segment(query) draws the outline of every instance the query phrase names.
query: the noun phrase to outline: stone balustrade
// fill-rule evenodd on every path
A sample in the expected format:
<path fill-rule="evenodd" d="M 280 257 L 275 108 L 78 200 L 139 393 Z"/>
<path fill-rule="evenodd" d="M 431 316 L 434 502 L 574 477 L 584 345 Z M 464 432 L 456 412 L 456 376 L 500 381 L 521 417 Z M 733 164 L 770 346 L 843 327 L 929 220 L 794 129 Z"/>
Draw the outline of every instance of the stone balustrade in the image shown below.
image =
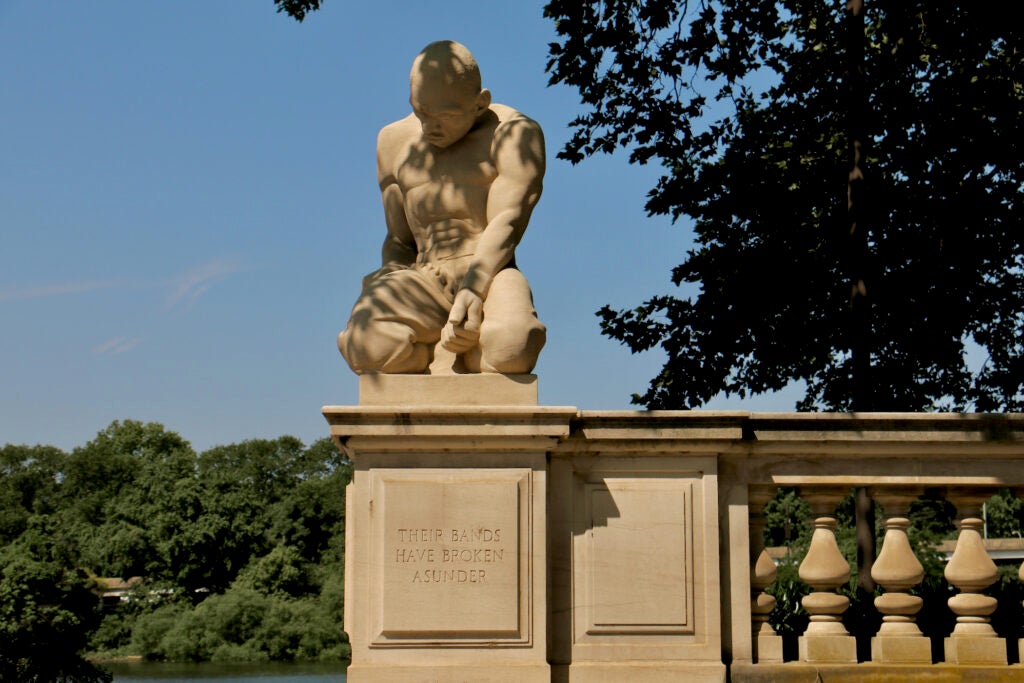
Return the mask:
<path fill-rule="evenodd" d="M 801 602 L 811 621 L 785 664 L 759 657 L 756 642 L 744 644 L 745 629 L 732 628 L 732 680 L 802 680 L 807 671 L 830 671 L 823 680 L 910 680 L 921 675 L 936 680 L 1024 680 L 1024 639 L 1016 632 L 996 633 L 991 623 L 997 600 L 984 592 L 998 579 L 998 570 L 982 543 L 981 504 L 1004 487 L 1024 493 L 1024 421 L 1021 416 L 879 415 L 854 416 L 752 415 L 745 431 L 744 447 L 723 456 L 719 484 L 739 501 L 745 488 L 751 510 L 750 535 L 761 532 L 766 479 L 776 485 L 795 488 L 812 509 L 813 534 L 798 573 L 811 591 Z M 856 571 L 839 551 L 834 536 L 836 504 L 856 486 L 865 486 L 883 515 L 885 534 L 870 572 L 879 588 L 873 603 L 882 623 L 871 639 L 870 659 L 857 660 L 857 649 L 842 622 L 849 601 L 837 588 L 850 585 Z M 957 509 L 956 547 L 943 572 L 950 592 L 943 598 L 954 626 L 939 637 L 926 637 L 916 620 L 925 600 L 916 593 L 925 571 L 910 542 L 910 504 L 928 489 L 937 490 Z M 766 590 L 765 581 L 751 572 L 750 590 Z M 757 627 L 763 618 L 751 609 L 751 624 Z M 761 539 L 751 539 L 751 549 L 762 547 Z M 1019 611 L 1016 624 L 1024 624 L 1024 611 Z M 729 583 L 739 584 L 734 572 Z M 1024 563 L 1018 573 L 1024 582 Z"/>
<path fill-rule="evenodd" d="M 998 572 L 981 539 L 980 503 L 994 491 L 981 488 L 969 488 L 949 496 L 960 503 L 956 548 L 943 573 L 954 595 L 947 600 L 948 608 L 955 617 L 955 625 L 943 640 L 945 664 L 1007 665 L 1007 639 L 999 637 L 989 622 L 998 605 L 995 598 L 982 593 L 998 579 Z M 871 661 L 880 664 L 933 664 L 932 647 L 914 620 L 921 608 L 924 600 L 910 592 L 924 577 L 924 568 L 916 556 L 907 534 L 912 522 L 905 515 L 912 496 L 905 488 L 872 487 L 872 497 L 885 512 L 885 538 L 870 573 L 884 592 L 873 600 L 882 622 L 871 642 Z M 799 567 L 799 577 L 813 590 L 801 602 L 811 621 L 800 639 L 798 662 L 834 664 L 856 662 L 856 649 L 841 619 L 850 601 L 835 590 L 850 581 L 852 570 L 837 545 L 834 533 L 836 521 L 830 512 L 842 495 L 825 487 L 804 496 L 814 510 L 812 537 Z M 758 595 L 766 589 L 777 572 L 763 567 L 751 573 L 751 589 Z M 769 557 L 754 535 L 764 524 L 761 512 L 751 511 L 751 547 L 759 549 L 761 558 Z M 752 605 L 752 622 L 755 634 L 772 629 L 761 624 L 769 618 Z M 759 656 L 755 642 L 754 661 L 774 662 Z M 1017 571 L 1024 582 L 1024 562 Z"/>
<path fill-rule="evenodd" d="M 986 592 L 998 576 L 980 537 L 979 504 L 1004 487 L 1024 493 L 1024 415 L 866 414 L 752 414 L 744 412 L 608 411 L 482 405 L 471 408 L 325 407 L 332 434 L 355 462 L 356 476 L 349 492 L 345 624 L 354 645 L 349 681 L 407 680 L 564 681 L 713 681 L 1024 680 L 1020 635 L 993 629 L 994 600 Z M 794 488 L 813 510 L 811 540 L 798 568 L 809 626 L 800 634 L 776 632 L 772 619 L 777 568 L 763 545 L 764 507 L 779 488 Z M 854 487 L 866 487 L 882 514 L 885 534 L 870 574 L 878 586 L 873 603 L 879 625 L 875 633 L 851 632 L 850 590 L 857 571 L 836 543 L 836 506 Z M 939 490 L 957 510 L 958 538 L 945 572 L 948 595 L 922 599 L 923 565 L 912 544 L 911 503 L 927 490 Z M 454 530 L 480 527 L 502 535 L 479 582 L 457 583 L 459 567 L 396 565 L 410 547 L 417 558 L 446 557 Z M 415 583 L 423 570 L 453 573 L 453 583 Z M 949 629 L 935 636 L 937 613 L 949 618 Z M 401 531 L 422 525 L 410 543 Z"/>

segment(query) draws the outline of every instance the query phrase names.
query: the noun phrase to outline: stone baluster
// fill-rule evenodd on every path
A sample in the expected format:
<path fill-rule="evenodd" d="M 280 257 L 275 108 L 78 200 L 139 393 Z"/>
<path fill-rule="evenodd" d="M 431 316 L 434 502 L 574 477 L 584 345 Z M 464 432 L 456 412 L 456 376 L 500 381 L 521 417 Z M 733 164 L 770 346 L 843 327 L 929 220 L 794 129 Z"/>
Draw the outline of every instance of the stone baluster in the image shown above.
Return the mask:
<path fill-rule="evenodd" d="M 836 593 L 836 589 L 850 579 L 850 567 L 838 547 L 834 533 L 837 521 L 832 515 L 836 503 L 845 492 L 837 489 L 816 489 L 808 493 L 801 490 L 801 495 L 811 506 L 814 516 L 814 529 L 808 551 L 798 570 L 800 578 L 812 588 L 813 592 L 803 598 L 802 605 L 810 615 L 810 622 L 804 634 L 799 639 L 799 659 L 806 662 L 836 662 L 855 663 L 857 659 L 855 638 L 849 635 L 840 619 L 849 606 L 849 599 Z"/>
<path fill-rule="evenodd" d="M 764 591 L 776 578 L 778 568 L 765 550 L 763 536 L 765 523 L 763 508 L 774 493 L 774 489 L 762 492 L 751 488 L 749 502 L 750 517 L 749 522 L 750 546 L 752 563 L 751 574 L 751 604 L 753 661 L 762 663 L 783 661 L 782 638 L 778 636 L 768 621 L 770 614 L 776 603 L 776 599 Z"/>
<path fill-rule="evenodd" d="M 948 582 L 962 591 L 948 600 L 948 606 L 957 616 L 956 625 L 952 633 L 944 640 L 945 662 L 953 664 L 1007 664 L 1006 640 L 998 637 L 991 625 L 989 617 L 997 607 L 996 599 L 981 593 L 998 578 L 997 568 L 986 552 L 980 532 L 983 524 L 980 514 L 981 504 L 992 492 L 957 489 L 950 499 L 958 508 L 960 532 L 953 555 L 943 572 Z"/>
<path fill-rule="evenodd" d="M 912 550 L 907 533 L 911 523 L 904 515 L 910 503 L 920 492 L 916 490 L 884 489 L 872 489 L 872 498 L 883 507 L 886 531 L 881 551 L 872 566 L 871 577 L 887 591 L 875 599 L 874 604 L 883 617 L 879 631 L 871 640 L 872 661 L 880 663 L 931 663 L 931 646 L 915 622 L 915 616 L 924 604 L 922 598 L 910 595 L 908 591 L 923 579 L 924 569 Z"/>
<path fill-rule="evenodd" d="M 1024 664 L 1024 638 L 1020 638 L 1018 641 L 1019 661 Z M 1018 571 L 1018 576 L 1023 583 L 1024 581 L 1024 563 L 1023 561 Z M 1022 608 L 1024 608 L 1024 601 L 1022 601 Z"/>

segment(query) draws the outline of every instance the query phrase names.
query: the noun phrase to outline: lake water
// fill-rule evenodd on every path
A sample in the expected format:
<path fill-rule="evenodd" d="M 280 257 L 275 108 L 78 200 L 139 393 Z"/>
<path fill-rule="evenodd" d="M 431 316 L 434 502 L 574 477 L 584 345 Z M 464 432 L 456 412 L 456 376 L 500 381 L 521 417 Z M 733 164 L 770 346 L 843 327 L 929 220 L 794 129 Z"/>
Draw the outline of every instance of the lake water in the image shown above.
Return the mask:
<path fill-rule="evenodd" d="M 343 664 L 287 664 L 277 663 L 255 664 L 219 664 L 207 663 L 193 664 L 141 662 L 137 663 L 117 663 L 101 664 L 114 674 L 114 683 L 146 683 L 157 681 L 164 683 L 236 683 L 244 681 L 257 681 L 261 683 L 344 683 L 346 679 Z"/>

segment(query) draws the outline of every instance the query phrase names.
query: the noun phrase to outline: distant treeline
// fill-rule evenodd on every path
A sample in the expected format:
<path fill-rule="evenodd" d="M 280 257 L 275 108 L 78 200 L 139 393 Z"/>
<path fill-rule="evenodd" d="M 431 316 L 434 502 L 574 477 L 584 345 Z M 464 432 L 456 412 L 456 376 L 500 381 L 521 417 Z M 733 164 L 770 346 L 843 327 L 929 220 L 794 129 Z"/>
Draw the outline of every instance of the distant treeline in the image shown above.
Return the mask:
<path fill-rule="evenodd" d="M 342 625 L 345 486 L 351 478 L 351 466 L 327 438 L 306 446 L 294 437 L 245 441 L 196 453 L 185 439 L 159 424 L 128 421 L 112 423 L 93 440 L 67 454 L 56 447 L 7 445 L 0 448 L 0 667 L 0 681 L 103 680 L 106 674 L 91 667 L 82 657 L 138 656 L 179 661 L 343 660 L 349 652 Z M 110 578 L 138 578 L 124 597 L 99 600 Z"/>

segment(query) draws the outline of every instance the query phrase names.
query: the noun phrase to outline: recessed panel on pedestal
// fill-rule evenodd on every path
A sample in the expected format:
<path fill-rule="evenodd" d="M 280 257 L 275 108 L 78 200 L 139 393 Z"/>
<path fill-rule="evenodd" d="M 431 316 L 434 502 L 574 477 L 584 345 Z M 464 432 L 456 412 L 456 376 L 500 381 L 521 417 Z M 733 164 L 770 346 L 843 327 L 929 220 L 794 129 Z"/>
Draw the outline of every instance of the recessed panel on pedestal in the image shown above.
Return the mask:
<path fill-rule="evenodd" d="M 604 478 L 584 484 L 583 509 L 586 530 L 579 542 L 577 558 L 580 562 L 576 600 L 582 633 L 592 636 L 622 634 L 685 634 L 693 632 L 693 608 L 691 482 L 682 479 L 645 477 L 631 478 Z"/>
<path fill-rule="evenodd" d="M 484 642 L 520 644 L 529 640 L 530 539 L 530 470 L 514 469 L 490 470 L 422 469 L 418 470 L 374 470 L 372 515 L 377 545 L 373 552 L 380 571 L 370 602 L 374 625 L 371 646 L 408 646 L 428 643 L 442 647 L 473 645 Z"/>

